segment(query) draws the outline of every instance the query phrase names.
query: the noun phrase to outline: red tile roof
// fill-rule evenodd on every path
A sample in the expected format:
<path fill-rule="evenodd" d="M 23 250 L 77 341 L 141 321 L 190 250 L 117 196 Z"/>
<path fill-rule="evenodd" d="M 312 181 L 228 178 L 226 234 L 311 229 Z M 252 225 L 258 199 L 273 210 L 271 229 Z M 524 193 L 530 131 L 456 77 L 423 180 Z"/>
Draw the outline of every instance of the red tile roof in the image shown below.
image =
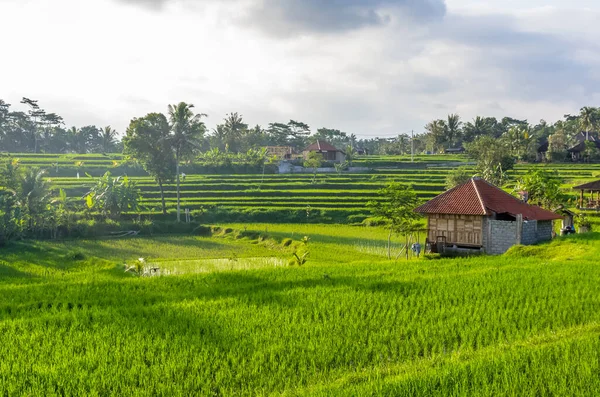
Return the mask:
<path fill-rule="evenodd" d="M 318 140 L 318 141 L 312 144 L 305 149 L 305 151 L 328 151 L 326 152 L 333 151 L 331 152 L 341 151 L 326 141 Z"/>
<path fill-rule="evenodd" d="M 428 214 L 441 214 L 474 215 L 488 216 L 494 213 L 501 214 L 505 213 L 515 216 L 521 213 L 524 220 L 536 220 L 541 221 L 548 220 L 561 219 L 561 216 L 549 211 L 533 205 L 526 204 L 495 186 L 481 179 L 474 178 L 469 181 L 452 189 L 438 196 L 414 210 L 417 212 Z"/>

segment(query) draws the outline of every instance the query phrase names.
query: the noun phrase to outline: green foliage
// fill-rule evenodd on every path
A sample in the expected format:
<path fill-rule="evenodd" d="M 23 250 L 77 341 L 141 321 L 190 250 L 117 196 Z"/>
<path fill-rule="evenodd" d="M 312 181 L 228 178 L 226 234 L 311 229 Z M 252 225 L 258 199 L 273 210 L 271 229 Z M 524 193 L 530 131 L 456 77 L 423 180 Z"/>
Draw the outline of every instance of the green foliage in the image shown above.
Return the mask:
<path fill-rule="evenodd" d="M 316 152 L 313 151 L 308 153 L 305 160 L 303 164 L 305 168 L 311 168 L 315 169 L 320 167 L 323 163 L 323 157 L 320 153 Z"/>
<path fill-rule="evenodd" d="M 468 181 L 473 177 L 473 170 L 467 167 L 459 167 L 452 170 L 448 173 L 446 179 L 445 189 L 451 189 Z"/>
<path fill-rule="evenodd" d="M 596 142 L 589 141 L 585 141 L 584 143 L 585 147 L 583 153 L 585 158 L 588 162 L 596 160 L 600 158 L 600 149 L 596 146 Z"/>
<path fill-rule="evenodd" d="M 145 171 L 155 179 L 159 186 L 162 198 L 162 212 L 166 215 L 166 208 L 164 197 L 163 184 L 173 180 L 176 172 L 175 153 L 170 146 L 170 127 L 166 117 L 162 114 L 156 113 L 152 113 L 142 118 L 132 120 L 123 141 L 124 147 L 124 153 L 142 165 Z"/>
<path fill-rule="evenodd" d="M 579 228 L 583 228 L 587 229 L 588 232 L 593 230 L 592 229 L 592 224 L 587 214 L 581 213 L 582 214 L 577 214 L 574 218 L 574 222 L 578 229 Z"/>
<path fill-rule="evenodd" d="M 497 186 L 502 186 L 507 178 L 507 171 L 511 170 L 514 166 L 514 159 L 510 153 L 510 151 L 502 141 L 488 136 L 482 136 L 466 146 L 467 151 L 470 157 L 476 160 L 477 164 L 476 168 L 479 176 L 491 183 Z"/>
<path fill-rule="evenodd" d="M 111 173 L 107 171 L 104 176 L 98 179 L 95 184 L 86 195 L 85 198 L 88 208 L 97 210 L 105 216 L 115 219 L 123 212 L 130 211 L 137 211 L 140 198 L 140 194 L 135 183 L 126 176 L 112 177 Z"/>
<path fill-rule="evenodd" d="M 413 188 L 405 184 L 393 183 L 378 191 L 379 200 L 368 201 L 367 206 L 371 211 L 374 217 L 381 219 L 385 224 L 389 231 L 388 240 L 388 259 L 391 259 L 391 237 L 393 233 L 397 233 L 407 235 L 417 230 L 419 226 L 418 219 L 419 221 L 420 215 L 413 211 L 418 206 L 420 202 Z M 408 249 L 408 242 L 405 248 Z"/>
<path fill-rule="evenodd" d="M 345 161 L 347 164 L 347 166 L 352 166 L 355 159 L 356 159 L 357 155 L 356 151 L 352 145 L 347 145 L 345 149 Z"/>
<path fill-rule="evenodd" d="M 346 161 L 343 162 L 334 164 L 334 167 L 338 175 L 342 175 L 343 171 L 347 169 L 349 165 L 350 164 Z"/>
<path fill-rule="evenodd" d="M 18 160 L 7 158 L 0 170 L 0 217 L 1 221 L 0 228 L 0 247 L 8 241 L 28 235 L 41 237 L 48 232 L 55 237 L 62 208 L 53 206 L 53 200 L 49 182 L 45 179 L 46 171 L 35 167 L 22 169 Z M 64 197 L 64 192 L 60 194 Z"/>
<path fill-rule="evenodd" d="M 505 134 L 506 142 L 512 156 L 517 159 L 522 160 L 527 160 L 529 155 L 533 152 L 535 141 L 531 132 L 529 126 L 513 126 Z"/>
<path fill-rule="evenodd" d="M 319 167 L 323 164 L 323 158 L 322 154 L 314 151 L 312 151 L 307 154 L 303 164 L 305 168 L 312 168 L 314 172 L 313 177 L 312 184 L 316 183 L 317 172 Z"/>
<path fill-rule="evenodd" d="M 418 198 L 413 188 L 407 185 L 398 183 L 393 183 L 379 190 L 377 193 L 381 200 L 375 201 L 369 201 L 367 204 L 374 216 L 384 219 L 388 227 L 395 233 L 405 233 L 410 231 L 415 225 L 420 216 L 413 211 L 420 203 Z"/>
<path fill-rule="evenodd" d="M 562 192 L 561 187 L 563 181 L 553 173 L 545 169 L 537 168 L 530 171 L 519 180 L 515 186 L 515 192 L 520 195 L 522 191 L 527 193 L 529 203 L 541 206 L 551 210 L 562 204 L 566 204 L 567 196 Z"/>

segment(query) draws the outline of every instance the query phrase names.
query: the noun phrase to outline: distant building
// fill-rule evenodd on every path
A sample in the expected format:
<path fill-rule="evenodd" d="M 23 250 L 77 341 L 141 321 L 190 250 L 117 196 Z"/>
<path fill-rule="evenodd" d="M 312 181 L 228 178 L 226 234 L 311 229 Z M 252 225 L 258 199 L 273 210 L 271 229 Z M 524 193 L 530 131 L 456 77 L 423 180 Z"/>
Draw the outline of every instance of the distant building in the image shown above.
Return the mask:
<path fill-rule="evenodd" d="M 435 252 L 453 249 L 477 250 L 490 254 L 502 254 L 515 244 L 529 245 L 551 239 L 553 235 L 553 220 L 563 219 L 561 216 L 536 206 L 527 204 L 482 179 L 474 178 L 440 195 L 414 210 L 428 217 L 428 230 L 427 241 Z"/>
<path fill-rule="evenodd" d="M 581 132 L 575 136 L 577 144 L 567 150 L 571 156 L 574 161 L 578 161 L 583 159 L 586 146 L 585 142 L 593 142 L 599 150 L 600 148 L 600 140 L 597 133 L 593 132 L 588 133 L 584 132 Z"/>
<path fill-rule="evenodd" d="M 445 153 L 448 154 L 461 154 L 465 152 L 466 151 L 464 147 L 458 147 L 456 148 L 451 148 L 445 149 Z"/>
<path fill-rule="evenodd" d="M 266 148 L 268 157 L 276 157 L 277 159 L 284 160 L 291 160 L 294 156 L 293 148 L 290 146 L 267 146 Z"/>
<path fill-rule="evenodd" d="M 341 162 L 345 161 L 346 157 L 345 152 L 335 147 L 326 141 L 319 140 L 306 148 L 303 152 L 304 158 L 311 152 L 315 152 L 320 153 L 323 157 L 324 161 L 333 162 Z"/>

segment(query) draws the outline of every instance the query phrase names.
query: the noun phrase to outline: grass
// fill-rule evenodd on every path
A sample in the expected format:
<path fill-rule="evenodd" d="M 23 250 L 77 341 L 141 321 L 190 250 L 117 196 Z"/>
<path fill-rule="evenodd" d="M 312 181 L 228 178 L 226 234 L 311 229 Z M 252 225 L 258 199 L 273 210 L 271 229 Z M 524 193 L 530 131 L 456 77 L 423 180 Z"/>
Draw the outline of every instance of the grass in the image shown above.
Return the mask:
<path fill-rule="evenodd" d="M 413 396 L 594 395 L 600 387 L 600 295 L 596 292 L 600 277 L 597 261 L 600 250 L 600 234 L 569 236 L 540 247 L 516 247 L 505 256 L 434 260 L 387 261 L 378 248 L 385 245 L 386 233 L 382 229 L 333 225 L 223 224 L 213 237 L 142 237 L 126 239 L 20 243 L 0 252 L 0 388 L 0 395 L 409 395 Z M 161 276 L 139 278 L 123 272 L 123 265 L 140 257 L 168 271 Z M 283 265 L 304 236 L 309 236 L 310 261 L 302 267 Z M 285 247 L 286 238 L 294 242 Z"/>

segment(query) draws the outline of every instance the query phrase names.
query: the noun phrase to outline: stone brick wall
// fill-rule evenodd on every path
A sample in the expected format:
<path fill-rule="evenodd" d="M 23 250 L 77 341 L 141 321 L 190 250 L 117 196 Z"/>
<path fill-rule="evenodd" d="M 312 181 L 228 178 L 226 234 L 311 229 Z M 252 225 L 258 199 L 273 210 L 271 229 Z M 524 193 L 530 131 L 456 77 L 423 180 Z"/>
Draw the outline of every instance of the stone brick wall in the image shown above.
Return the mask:
<path fill-rule="evenodd" d="M 503 254 L 511 247 L 518 244 L 531 245 L 544 241 L 552 239 L 553 221 L 524 221 L 522 224 L 522 229 L 520 233 L 520 240 L 519 242 L 518 222 L 502 221 L 494 220 L 486 218 L 483 223 L 483 246 L 487 254 Z"/>
<path fill-rule="evenodd" d="M 488 247 L 489 241 L 489 221 L 490 221 L 488 217 L 483 217 L 482 220 L 482 246 L 485 252 L 489 252 L 489 245 Z"/>
<path fill-rule="evenodd" d="M 492 220 L 488 220 L 490 225 L 488 230 L 491 230 L 487 253 L 492 255 L 505 253 L 509 248 L 519 243 L 517 240 L 517 222 L 504 221 Z"/>
<path fill-rule="evenodd" d="M 524 221 L 523 224 L 522 235 L 521 240 L 521 244 L 526 245 L 532 245 L 537 243 L 538 239 L 537 235 L 538 231 L 538 226 L 539 226 L 537 221 Z"/>
<path fill-rule="evenodd" d="M 551 221 L 540 221 L 539 223 L 538 221 L 537 234 L 537 239 L 536 237 L 537 242 L 545 241 L 553 239 L 552 238 L 553 226 L 553 222 Z"/>

